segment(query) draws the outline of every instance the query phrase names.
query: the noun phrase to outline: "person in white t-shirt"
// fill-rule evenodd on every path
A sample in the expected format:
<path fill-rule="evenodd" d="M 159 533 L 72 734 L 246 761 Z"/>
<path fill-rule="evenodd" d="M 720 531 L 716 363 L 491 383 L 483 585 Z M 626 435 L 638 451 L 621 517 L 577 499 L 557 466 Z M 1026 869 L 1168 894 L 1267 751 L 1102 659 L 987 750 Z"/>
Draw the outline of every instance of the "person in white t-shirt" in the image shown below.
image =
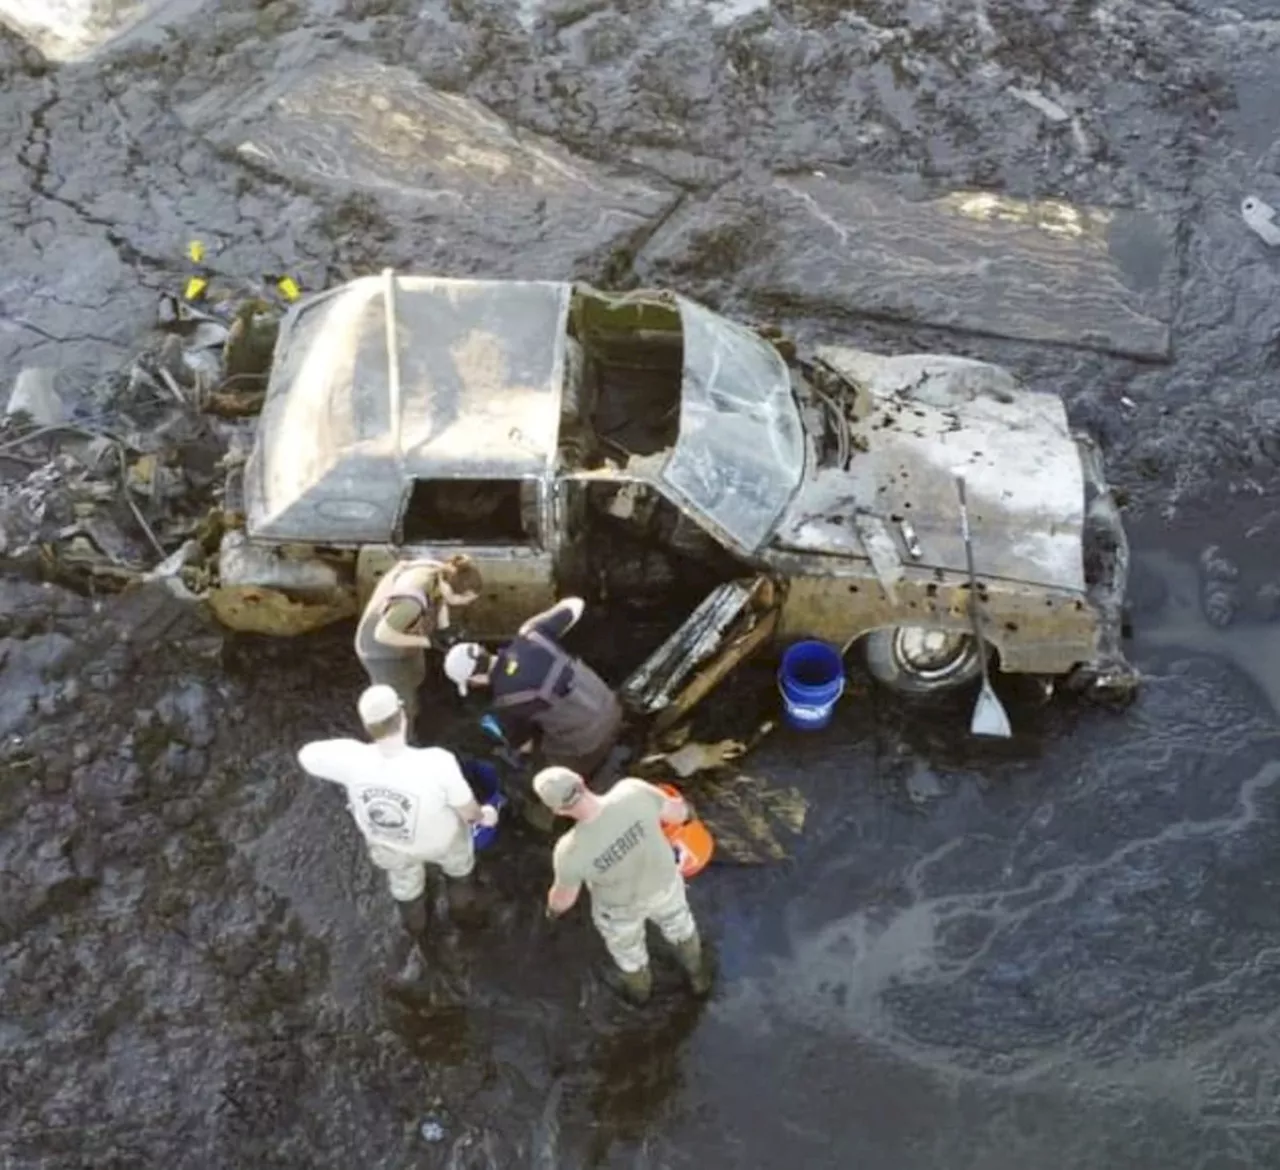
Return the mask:
<path fill-rule="evenodd" d="M 478 804 L 454 753 L 439 747 L 416 748 L 407 744 L 407 717 L 402 700 L 390 685 L 374 685 L 362 692 L 357 709 L 372 743 L 348 738 L 313 741 L 299 749 L 298 762 L 307 773 L 345 786 L 349 810 L 366 841 L 371 862 L 385 872 L 406 929 L 415 936 L 425 933 L 428 920 L 425 901 L 426 866 L 433 863 L 452 879 L 465 879 L 474 871 L 475 855 L 472 825 L 495 825 L 499 816 L 494 806 Z"/>

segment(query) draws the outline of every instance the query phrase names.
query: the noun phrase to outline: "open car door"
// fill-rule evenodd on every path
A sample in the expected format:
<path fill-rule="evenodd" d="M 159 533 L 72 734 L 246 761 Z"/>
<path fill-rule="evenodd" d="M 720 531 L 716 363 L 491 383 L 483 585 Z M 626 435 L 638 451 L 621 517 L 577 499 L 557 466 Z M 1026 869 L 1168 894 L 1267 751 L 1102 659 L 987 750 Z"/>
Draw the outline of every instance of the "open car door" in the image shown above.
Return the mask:
<path fill-rule="evenodd" d="M 635 713 L 654 718 L 652 734 L 659 734 L 673 726 L 720 683 L 736 667 L 770 639 L 777 622 L 781 605 L 780 591 L 772 579 L 764 575 L 724 583 L 712 590 L 680 627 L 623 683 L 620 692 L 623 703 Z"/>

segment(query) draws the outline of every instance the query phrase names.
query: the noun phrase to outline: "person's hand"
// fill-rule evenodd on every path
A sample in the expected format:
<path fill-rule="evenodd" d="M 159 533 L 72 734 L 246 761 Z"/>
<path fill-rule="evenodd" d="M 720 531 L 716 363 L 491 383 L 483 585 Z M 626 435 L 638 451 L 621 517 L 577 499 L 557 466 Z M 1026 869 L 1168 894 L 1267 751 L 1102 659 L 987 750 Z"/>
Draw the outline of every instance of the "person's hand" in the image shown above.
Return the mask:
<path fill-rule="evenodd" d="M 481 806 L 480 811 L 480 824 L 485 827 L 493 827 L 498 823 L 499 817 L 499 810 L 492 805 L 486 804 Z"/>

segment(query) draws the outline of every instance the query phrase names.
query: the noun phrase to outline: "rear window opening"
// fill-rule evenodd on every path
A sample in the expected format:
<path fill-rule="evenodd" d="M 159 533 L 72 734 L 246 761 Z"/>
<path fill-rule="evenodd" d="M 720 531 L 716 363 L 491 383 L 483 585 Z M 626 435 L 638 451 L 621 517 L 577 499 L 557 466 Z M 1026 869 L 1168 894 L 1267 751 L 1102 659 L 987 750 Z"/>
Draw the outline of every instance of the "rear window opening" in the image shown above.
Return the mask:
<path fill-rule="evenodd" d="M 404 517 L 402 539 L 405 544 L 443 542 L 496 545 L 532 543 L 524 521 L 522 502 L 525 485 L 523 480 L 490 480 L 452 479 L 448 480 L 414 480 Z"/>

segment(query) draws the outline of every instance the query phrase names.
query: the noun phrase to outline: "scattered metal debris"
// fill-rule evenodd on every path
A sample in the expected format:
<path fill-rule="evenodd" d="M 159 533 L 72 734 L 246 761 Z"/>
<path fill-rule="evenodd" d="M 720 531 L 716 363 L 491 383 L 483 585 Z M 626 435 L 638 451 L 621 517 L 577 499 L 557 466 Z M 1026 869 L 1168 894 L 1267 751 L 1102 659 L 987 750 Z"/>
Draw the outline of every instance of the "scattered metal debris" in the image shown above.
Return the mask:
<path fill-rule="evenodd" d="M 235 348 L 237 303 L 223 303 L 232 324 L 166 298 L 158 316 L 162 333 L 123 370 L 103 376 L 74 401 L 59 391 L 57 370 L 30 368 L 19 373 L 0 426 L 0 557 L 8 568 L 98 592 L 115 592 L 141 581 L 163 581 L 184 600 L 208 599 L 217 583 L 219 551 L 227 521 L 223 514 L 224 458 L 244 442 L 236 433 L 247 426 L 242 373 L 227 375 L 227 360 L 247 362 Z M 254 340 L 260 353 L 263 332 L 275 325 L 269 307 L 255 300 L 255 313 L 263 321 Z"/>
<path fill-rule="evenodd" d="M 1007 92 L 1019 100 L 1037 110 L 1052 122 L 1057 123 L 1068 121 L 1071 116 L 1061 105 L 1036 90 L 1010 86 Z"/>
<path fill-rule="evenodd" d="M 1280 224 L 1276 224 L 1276 210 L 1256 196 L 1251 195 L 1244 198 L 1241 204 L 1241 214 L 1246 225 L 1267 244 L 1271 246 L 1280 246 Z"/>

